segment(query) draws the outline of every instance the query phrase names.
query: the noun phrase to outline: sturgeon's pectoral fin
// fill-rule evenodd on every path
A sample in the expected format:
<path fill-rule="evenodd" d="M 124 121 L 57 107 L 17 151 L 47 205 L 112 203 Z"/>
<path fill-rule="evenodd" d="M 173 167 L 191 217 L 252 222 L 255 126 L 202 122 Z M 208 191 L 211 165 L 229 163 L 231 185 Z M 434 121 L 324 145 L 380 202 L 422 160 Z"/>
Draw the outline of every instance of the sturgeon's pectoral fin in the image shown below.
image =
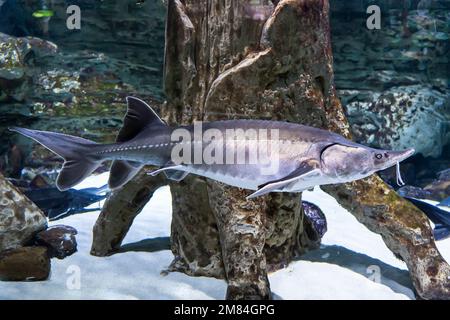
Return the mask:
<path fill-rule="evenodd" d="M 110 189 L 114 189 L 118 188 L 122 186 L 132 179 L 139 171 L 143 167 L 143 163 L 128 161 L 116 160 L 111 164 L 110 175 L 108 185 Z"/>
<path fill-rule="evenodd" d="M 265 195 L 272 192 L 281 190 L 285 187 L 289 185 L 289 184 L 298 180 L 303 179 L 309 176 L 317 175 L 321 171 L 317 167 L 312 165 L 307 162 L 302 162 L 299 167 L 288 175 L 280 179 L 268 182 L 260 186 L 258 190 L 250 195 L 246 199 L 248 200 L 260 196 Z"/>
<path fill-rule="evenodd" d="M 164 173 L 168 179 L 178 182 L 182 181 L 189 173 L 189 172 L 182 171 L 178 170 L 165 170 Z"/>

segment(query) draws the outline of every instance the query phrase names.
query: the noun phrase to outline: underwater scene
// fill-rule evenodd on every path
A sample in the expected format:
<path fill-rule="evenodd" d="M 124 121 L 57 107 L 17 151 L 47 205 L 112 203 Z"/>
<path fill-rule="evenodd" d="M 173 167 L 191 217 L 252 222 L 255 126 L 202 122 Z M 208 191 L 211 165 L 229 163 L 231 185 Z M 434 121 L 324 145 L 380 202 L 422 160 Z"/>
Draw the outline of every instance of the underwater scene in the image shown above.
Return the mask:
<path fill-rule="evenodd" d="M 450 298 L 450 0 L 0 0 L 0 300 L 130 299 L 151 300 L 430 300 Z M 179 306 L 171 314 L 213 316 L 216 311 Z M 273 308 L 248 309 L 247 314 L 272 314 Z"/>

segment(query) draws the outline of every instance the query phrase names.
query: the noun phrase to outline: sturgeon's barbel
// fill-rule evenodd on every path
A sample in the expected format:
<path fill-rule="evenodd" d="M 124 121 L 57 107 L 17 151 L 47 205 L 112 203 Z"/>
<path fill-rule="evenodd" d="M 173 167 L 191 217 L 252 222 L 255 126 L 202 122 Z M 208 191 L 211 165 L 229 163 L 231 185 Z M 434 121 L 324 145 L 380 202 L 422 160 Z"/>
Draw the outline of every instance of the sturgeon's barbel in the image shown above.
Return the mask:
<path fill-rule="evenodd" d="M 11 129 L 35 140 L 65 160 L 63 167 L 57 178 L 57 187 L 61 190 L 67 190 L 85 179 L 104 161 L 113 160 L 111 168 L 109 185 L 112 190 L 127 183 L 145 164 L 161 167 L 152 173 L 165 172 L 169 178 L 179 181 L 190 173 L 199 175 L 238 187 L 256 191 L 247 198 L 252 198 L 272 192 L 300 192 L 315 186 L 348 182 L 366 177 L 378 171 L 395 165 L 414 154 L 414 148 L 402 151 L 379 150 L 358 144 L 329 131 L 287 122 L 256 120 L 234 120 L 207 122 L 202 125 L 203 132 L 211 129 L 222 137 L 213 139 L 207 144 L 202 136 L 194 135 L 195 125 L 171 128 L 142 100 L 132 97 L 127 97 L 128 110 L 115 144 L 100 144 L 81 138 L 58 133 L 18 128 Z M 178 148 L 188 145 L 188 150 L 202 152 L 214 145 L 225 154 L 242 152 L 247 156 L 258 153 L 258 148 L 265 143 L 259 138 L 277 146 L 275 171 L 267 172 L 267 158 L 261 157 L 260 161 L 232 163 L 183 162 L 173 163 L 173 148 Z M 273 136 L 251 138 L 237 135 L 229 137 L 228 132 L 236 129 L 258 132 L 264 130 L 277 133 L 275 142 Z M 173 133 L 181 129 L 190 134 L 190 140 L 173 140 Z M 397 172 L 400 183 L 399 170 Z"/>

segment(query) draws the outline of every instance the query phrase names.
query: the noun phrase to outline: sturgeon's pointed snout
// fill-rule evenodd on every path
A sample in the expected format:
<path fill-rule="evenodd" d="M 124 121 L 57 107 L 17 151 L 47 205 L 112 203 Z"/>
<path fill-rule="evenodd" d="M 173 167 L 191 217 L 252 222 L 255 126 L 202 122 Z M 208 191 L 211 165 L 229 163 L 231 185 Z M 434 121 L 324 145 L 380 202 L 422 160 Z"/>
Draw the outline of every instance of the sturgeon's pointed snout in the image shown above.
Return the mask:
<path fill-rule="evenodd" d="M 415 153 L 415 149 L 413 148 L 408 149 L 403 151 L 393 151 L 389 152 L 390 157 L 391 155 L 392 160 L 395 160 L 395 162 L 400 162 L 410 157 Z"/>
<path fill-rule="evenodd" d="M 415 149 L 411 148 L 406 150 L 400 151 L 385 151 L 385 152 L 381 154 L 384 155 L 380 158 L 377 158 L 378 166 L 377 164 L 378 170 L 381 170 L 386 169 L 399 163 L 413 155 L 415 153 Z"/>

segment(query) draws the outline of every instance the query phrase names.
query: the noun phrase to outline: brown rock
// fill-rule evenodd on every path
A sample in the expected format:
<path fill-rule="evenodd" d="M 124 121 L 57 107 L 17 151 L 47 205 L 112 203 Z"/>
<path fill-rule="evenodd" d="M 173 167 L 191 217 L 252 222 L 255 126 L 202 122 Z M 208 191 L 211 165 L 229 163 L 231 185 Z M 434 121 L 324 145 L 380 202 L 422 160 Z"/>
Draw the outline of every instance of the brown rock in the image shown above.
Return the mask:
<path fill-rule="evenodd" d="M 0 280 L 5 281 L 35 281 L 46 280 L 49 276 L 51 267 L 50 263 L 50 259 L 47 253 L 47 248 L 43 247 L 25 247 L 21 248 L 8 250 L 0 254 Z"/>
<path fill-rule="evenodd" d="M 0 252 L 9 249 L 13 249 L 24 245 L 32 239 L 36 233 L 46 228 L 47 224 L 47 219 L 37 206 L 33 203 L 0 174 Z"/>
<path fill-rule="evenodd" d="M 46 246 L 50 257 L 55 257 L 59 259 L 63 259 L 66 257 L 71 255 L 77 251 L 77 243 L 75 237 L 78 231 L 74 228 L 69 226 L 60 225 L 58 226 L 54 226 L 47 229 L 38 233 L 36 237 L 36 241 L 39 245 Z"/>

